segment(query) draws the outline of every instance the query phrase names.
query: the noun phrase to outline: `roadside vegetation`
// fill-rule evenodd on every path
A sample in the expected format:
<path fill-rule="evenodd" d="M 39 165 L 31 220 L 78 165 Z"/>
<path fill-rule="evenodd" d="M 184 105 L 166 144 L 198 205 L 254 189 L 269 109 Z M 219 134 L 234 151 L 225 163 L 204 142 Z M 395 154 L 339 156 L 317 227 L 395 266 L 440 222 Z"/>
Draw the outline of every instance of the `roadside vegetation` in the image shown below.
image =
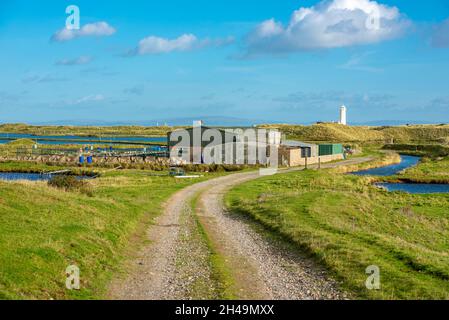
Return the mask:
<path fill-rule="evenodd" d="M 338 279 L 342 281 L 344 288 L 358 298 L 379 299 L 449 299 L 449 211 L 449 195 L 415 195 L 396 192 L 390 193 L 372 186 L 372 178 L 341 174 L 338 170 L 324 170 L 318 171 L 306 170 L 298 172 L 266 177 L 243 184 L 232 189 L 226 197 L 226 204 L 233 212 L 251 217 L 268 231 L 281 236 L 299 250 L 307 252 L 325 266 Z M 449 170 L 449 160 L 445 159 L 437 162 L 429 160 L 408 171 L 405 175 L 423 177 L 431 171 L 435 174 L 446 174 Z M 369 290 L 364 286 L 368 276 L 364 270 L 371 265 L 378 265 L 381 273 L 381 290 Z"/>
<path fill-rule="evenodd" d="M 188 185 L 215 176 L 210 173 L 199 179 L 176 179 L 166 176 L 154 176 L 149 172 L 130 170 L 103 172 L 100 178 L 83 182 L 89 186 L 90 193 L 81 192 L 79 188 L 66 187 L 64 182 L 61 188 L 50 186 L 45 182 L 0 182 L 0 299 L 94 299 L 103 297 L 107 285 L 112 275 L 121 272 L 121 263 L 133 247 L 144 241 L 131 241 L 138 232 L 144 233 L 146 228 L 141 226 L 150 224 L 153 218 L 160 213 L 163 202 L 176 191 Z M 65 285 L 65 268 L 73 263 L 81 269 L 81 290 L 66 290 Z M 41 169 L 53 170 L 55 168 L 39 165 Z"/>

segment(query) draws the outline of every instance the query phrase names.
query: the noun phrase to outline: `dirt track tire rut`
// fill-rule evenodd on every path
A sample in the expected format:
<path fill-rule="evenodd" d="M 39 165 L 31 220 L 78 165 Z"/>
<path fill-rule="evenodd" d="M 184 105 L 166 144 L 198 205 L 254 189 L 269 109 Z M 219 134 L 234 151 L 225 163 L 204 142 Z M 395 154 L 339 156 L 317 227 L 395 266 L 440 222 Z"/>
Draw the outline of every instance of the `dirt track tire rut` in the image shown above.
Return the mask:
<path fill-rule="evenodd" d="M 211 277 L 211 266 L 207 261 L 208 249 L 199 237 L 195 237 L 195 227 L 192 220 L 191 203 L 192 199 L 199 195 L 197 215 L 216 251 L 222 256 L 232 272 L 235 284 L 236 297 L 240 299 L 338 299 L 347 297 L 339 289 L 338 284 L 327 276 L 326 272 L 309 258 L 291 250 L 280 243 L 275 243 L 254 230 L 245 218 L 236 216 L 226 211 L 223 204 L 223 196 L 227 190 L 237 185 L 260 177 L 257 171 L 229 175 L 197 183 L 178 191 L 168 200 L 163 213 L 148 230 L 146 236 L 150 243 L 140 250 L 126 278 L 113 280 L 108 296 L 113 299 L 159 300 L 174 299 L 214 299 L 214 283 L 204 286 Z M 373 160 L 370 158 L 361 158 L 337 163 L 323 165 L 322 168 L 331 168 L 347 164 L 353 164 Z M 192 289 L 192 283 L 201 283 L 203 294 Z"/>

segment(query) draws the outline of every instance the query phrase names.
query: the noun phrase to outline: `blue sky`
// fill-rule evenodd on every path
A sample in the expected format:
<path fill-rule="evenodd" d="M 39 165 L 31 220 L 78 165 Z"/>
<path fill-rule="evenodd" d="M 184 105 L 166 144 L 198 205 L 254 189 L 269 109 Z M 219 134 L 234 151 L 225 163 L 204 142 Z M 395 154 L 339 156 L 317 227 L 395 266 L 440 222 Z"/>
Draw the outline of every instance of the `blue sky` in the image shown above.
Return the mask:
<path fill-rule="evenodd" d="M 355 123 L 382 120 L 449 122 L 449 3 L 445 0 L 416 1 L 402 0 L 385 0 L 376 2 L 367 0 L 283 1 L 266 0 L 126 1 L 25 1 L 1 0 L 0 8 L 0 122 L 46 123 L 62 120 L 76 123 L 100 121 L 138 123 L 177 118 L 197 118 L 217 116 L 295 123 L 336 120 L 339 106 L 346 103 L 349 111 L 349 121 Z M 73 4 L 80 8 L 81 30 L 65 31 L 66 7 Z M 372 27 L 365 23 L 371 16 L 379 22 Z"/>

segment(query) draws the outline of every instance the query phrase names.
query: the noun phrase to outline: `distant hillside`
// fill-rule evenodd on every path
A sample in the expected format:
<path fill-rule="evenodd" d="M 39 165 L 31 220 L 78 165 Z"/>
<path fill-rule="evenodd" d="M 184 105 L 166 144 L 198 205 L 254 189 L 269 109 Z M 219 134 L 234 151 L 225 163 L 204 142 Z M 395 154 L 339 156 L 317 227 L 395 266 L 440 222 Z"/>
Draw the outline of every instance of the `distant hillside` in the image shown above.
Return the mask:
<path fill-rule="evenodd" d="M 377 129 L 384 133 L 385 137 L 389 138 L 393 138 L 400 141 L 425 141 L 442 142 L 446 142 L 449 137 L 449 125 L 417 125 L 413 126 L 386 127 Z"/>
<path fill-rule="evenodd" d="M 118 126 L 128 126 L 151 127 L 164 124 L 168 126 L 191 126 L 194 121 L 199 120 L 203 120 L 207 125 L 214 126 L 251 126 L 256 123 L 273 123 L 270 121 L 264 121 L 260 119 L 250 119 L 222 116 L 199 116 L 195 117 L 164 118 L 155 119 L 135 120 L 110 121 L 86 119 L 49 121 L 36 123 L 31 123 L 32 125 L 39 126 L 99 126 L 103 127 Z"/>
<path fill-rule="evenodd" d="M 259 127 L 272 128 L 278 128 L 289 138 L 306 141 L 365 142 L 376 141 L 390 143 L 392 139 L 397 143 L 404 143 L 416 141 L 423 142 L 434 142 L 447 144 L 449 141 L 449 125 L 422 125 L 400 126 L 345 126 L 337 124 L 293 125 L 281 124 L 277 125 L 271 124 L 266 124 Z M 33 134 L 38 135 L 88 135 L 97 136 L 120 135 L 159 136 L 165 136 L 168 132 L 181 127 L 159 126 L 75 126 L 32 126 L 24 124 L 5 124 L 0 126 L 0 132 Z M 237 127 L 240 124 L 229 124 Z"/>
<path fill-rule="evenodd" d="M 22 147 L 29 146 L 33 146 L 36 142 L 30 139 L 18 139 L 9 142 L 5 144 L 5 146 L 18 147 L 18 146 Z"/>
<path fill-rule="evenodd" d="M 136 136 L 163 136 L 177 127 L 163 126 L 87 126 L 51 126 L 47 125 L 43 126 L 35 126 L 24 124 L 4 124 L 0 126 L 0 133 L 17 133 L 39 135 L 69 135 L 92 136 L 107 136 L 111 135 Z"/>
<path fill-rule="evenodd" d="M 359 126 L 394 126 L 413 125 L 426 125 L 430 124 L 437 125 L 441 123 L 439 122 L 420 121 L 412 120 L 373 120 L 375 121 L 359 122 L 353 122 L 349 123 L 352 125 Z"/>
<path fill-rule="evenodd" d="M 278 128 L 290 138 L 307 141 L 328 141 L 351 142 L 365 142 L 374 141 L 391 142 L 392 138 L 396 142 L 424 141 L 433 142 L 447 143 L 449 136 L 449 125 L 424 125 L 402 126 L 384 126 L 380 127 L 358 126 L 347 126 L 336 124 L 317 124 L 312 126 L 292 125 L 262 125 L 262 127 L 271 128 Z"/>

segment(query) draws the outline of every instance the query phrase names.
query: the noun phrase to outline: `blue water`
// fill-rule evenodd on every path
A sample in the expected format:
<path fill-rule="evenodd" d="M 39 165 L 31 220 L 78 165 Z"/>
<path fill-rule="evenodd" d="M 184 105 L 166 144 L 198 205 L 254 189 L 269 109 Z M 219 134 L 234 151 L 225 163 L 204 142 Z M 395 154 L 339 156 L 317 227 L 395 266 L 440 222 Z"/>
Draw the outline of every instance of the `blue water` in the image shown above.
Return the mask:
<path fill-rule="evenodd" d="M 449 184 L 422 184 L 400 183 L 377 183 L 376 185 L 386 188 L 389 191 L 400 191 L 409 193 L 414 194 L 424 194 L 445 193 L 449 193 Z"/>
<path fill-rule="evenodd" d="M 11 173 L 7 172 L 9 173 L 0 173 L 0 180 L 6 180 L 11 181 L 20 180 L 41 181 L 46 181 L 50 179 L 52 175 L 47 175 L 36 173 Z"/>
<path fill-rule="evenodd" d="M 424 194 L 445 193 L 449 193 L 449 184 L 424 184 L 402 183 L 377 183 L 374 185 L 386 188 L 389 191 L 400 191 L 409 193 L 414 194 Z M 412 156 L 401 155 L 401 162 L 398 164 L 377 168 L 355 172 L 353 174 L 361 176 L 371 175 L 374 176 L 391 176 L 396 174 L 403 170 L 414 166 L 418 164 L 420 160 L 420 157 Z"/>
<path fill-rule="evenodd" d="M 394 175 L 405 169 L 412 167 L 418 164 L 420 160 L 420 157 L 413 156 L 401 155 L 401 163 L 388 166 L 354 172 L 353 174 L 361 176 L 369 175 L 378 176 L 389 176 Z"/>
<path fill-rule="evenodd" d="M 54 175 L 45 174 L 33 173 L 28 173 L 6 172 L 0 172 L 0 180 L 13 181 L 21 180 L 38 181 L 47 181 L 51 179 Z M 75 178 L 80 179 L 87 179 L 91 177 L 83 176 L 78 176 Z"/>
<path fill-rule="evenodd" d="M 24 139 L 32 139 L 37 141 L 41 144 L 55 145 L 68 144 L 87 144 L 86 140 L 87 141 L 93 141 L 104 140 L 108 141 L 141 142 L 144 144 L 148 142 L 158 142 L 162 143 L 166 142 L 167 138 L 165 137 L 152 137 L 130 136 L 105 136 L 99 137 L 81 136 L 71 135 L 59 136 L 49 135 L 39 136 L 28 134 L 2 133 L 0 133 L 0 144 L 7 143 L 11 141 L 3 138 Z M 40 139 L 56 139 L 59 141 L 43 141 Z M 66 140 L 85 140 L 83 141 L 68 141 Z"/>

